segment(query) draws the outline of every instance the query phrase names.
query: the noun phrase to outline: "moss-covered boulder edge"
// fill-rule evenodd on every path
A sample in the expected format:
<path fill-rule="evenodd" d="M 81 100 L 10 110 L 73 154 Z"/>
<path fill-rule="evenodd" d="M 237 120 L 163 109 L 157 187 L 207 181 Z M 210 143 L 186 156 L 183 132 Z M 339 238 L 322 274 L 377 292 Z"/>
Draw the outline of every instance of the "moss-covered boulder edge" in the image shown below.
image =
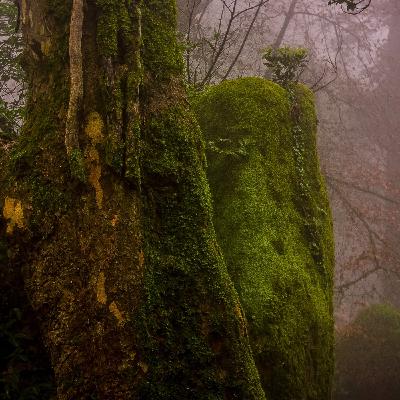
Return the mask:
<path fill-rule="evenodd" d="M 267 398 L 273 400 L 313 399 L 317 400 L 330 399 L 333 365 L 332 281 L 334 257 L 331 213 L 316 151 L 316 120 L 313 95 L 304 85 L 292 85 L 287 89 L 261 78 L 241 78 L 210 87 L 192 101 L 207 144 L 208 173 L 214 204 L 214 222 L 218 239 L 247 318 L 252 349 Z"/>

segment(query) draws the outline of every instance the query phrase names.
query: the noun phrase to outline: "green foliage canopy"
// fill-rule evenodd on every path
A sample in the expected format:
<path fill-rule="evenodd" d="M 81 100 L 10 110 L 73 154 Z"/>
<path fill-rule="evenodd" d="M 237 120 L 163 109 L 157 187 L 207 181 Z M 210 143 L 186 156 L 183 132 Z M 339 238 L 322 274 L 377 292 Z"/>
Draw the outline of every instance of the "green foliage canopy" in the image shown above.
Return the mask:
<path fill-rule="evenodd" d="M 281 47 L 277 49 L 272 47 L 266 49 L 263 58 L 266 66 L 271 76 L 271 80 L 285 87 L 286 87 L 291 83 L 296 83 L 304 69 L 308 61 L 308 53 L 306 49 L 302 48 Z"/>

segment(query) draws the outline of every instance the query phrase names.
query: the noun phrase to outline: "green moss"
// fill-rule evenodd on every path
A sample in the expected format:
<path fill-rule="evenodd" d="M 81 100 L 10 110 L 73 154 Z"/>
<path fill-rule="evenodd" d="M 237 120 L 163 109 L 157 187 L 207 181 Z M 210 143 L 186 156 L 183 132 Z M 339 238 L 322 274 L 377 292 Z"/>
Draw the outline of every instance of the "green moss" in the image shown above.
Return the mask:
<path fill-rule="evenodd" d="M 42 53 L 39 42 L 32 42 L 30 51 L 26 50 L 23 59 L 23 64 L 26 74 L 26 81 L 31 83 L 35 81 L 37 85 L 28 92 L 27 98 L 26 115 L 30 115 L 25 121 L 22 131 L 10 155 L 9 162 L 9 170 L 16 178 L 33 174 L 44 164 L 43 153 L 48 148 L 57 149 L 64 148 L 64 137 L 60 132 L 62 111 L 68 103 L 69 93 L 69 86 L 66 71 L 68 67 L 68 37 L 65 33 L 64 27 L 70 17 L 70 6 L 65 1 L 57 0 L 47 0 L 40 5 L 44 14 L 48 13 L 54 24 L 51 37 L 52 43 L 47 54 Z M 66 155 L 57 160 L 57 165 L 68 163 Z M 53 90 L 56 96 L 48 96 Z M 38 76 L 47 77 L 40 80 Z M 32 52 L 37 56 L 31 57 Z"/>
<path fill-rule="evenodd" d="M 127 179 L 134 182 L 139 186 L 141 181 L 141 172 L 140 159 L 141 151 L 140 147 L 141 129 L 141 122 L 139 112 L 139 92 L 142 81 L 142 70 L 141 61 L 136 59 L 139 55 L 133 52 L 131 63 L 136 66 L 135 71 L 127 75 L 125 88 L 126 106 L 126 110 L 135 110 L 132 116 L 127 116 L 126 121 L 126 132 L 124 140 L 125 144 L 124 163 L 124 174 Z"/>
<path fill-rule="evenodd" d="M 97 0 L 96 2 L 99 12 L 97 31 L 97 42 L 100 53 L 106 57 L 116 56 L 118 53 L 118 45 L 119 35 L 122 35 L 130 30 L 130 20 L 126 4 L 118 0 Z"/>
<path fill-rule="evenodd" d="M 232 398 L 263 399 L 264 395 L 260 386 L 258 376 L 240 320 L 235 312 L 240 306 L 218 248 L 212 226 L 210 199 L 202 155 L 203 146 L 197 124 L 185 106 L 176 105 L 151 118 L 143 133 L 147 140 L 143 143 L 142 192 L 145 199 L 145 250 L 147 267 L 144 280 L 146 300 L 136 329 L 140 334 L 137 340 L 143 350 L 143 360 L 152 372 L 143 382 L 140 392 L 141 399 L 173 399 L 177 398 L 216 399 Z"/>
<path fill-rule="evenodd" d="M 84 158 L 81 150 L 79 149 L 73 149 L 70 155 L 69 160 L 70 167 L 72 176 L 85 183 L 87 180 L 87 174 L 86 174 Z"/>
<path fill-rule="evenodd" d="M 142 177 L 141 194 L 143 199 L 145 272 L 144 279 L 144 300 L 135 328 L 138 333 L 136 341 L 141 351 L 140 358 L 149 369 L 140 386 L 139 395 L 140 399 L 169 399 L 186 398 L 215 400 L 232 398 L 261 400 L 265 398 L 251 352 L 238 298 L 224 264 L 216 239 L 212 223 L 211 200 L 205 170 L 204 144 L 195 118 L 189 110 L 184 91 L 180 83 L 182 60 L 175 36 L 175 1 L 150 1 L 143 2 L 143 62 L 145 73 L 141 92 L 143 117 L 141 129 L 141 165 Z"/>
<path fill-rule="evenodd" d="M 131 33 L 136 30 L 140 24 L 140 12 L 137 6 L 133 0 L 122 2 L 118 0 L 96 0 L 97 8 L 99 15 L 97 22 L 97 43 L 100 54 L 106 57 L 114 57 L 122 54 L 121 49 L 121 44 L 126 50 L 134 42 L 138 40 L 137 36 Z"/>
<path fill-rule="evenodd" d="M 130 126 L 130 134 L 126 140 L 125 166 L 125 171 L 124 176 L 129 180 L 135 182 L 140 186 L 141 176 L 140 158 L 139 141 L 141 130 L 139 121 L 137 121 Z"/>
<path fill-rule="evenodd" d="M 146 0 L 143 5 L 142 17 L 145 22 L 142 27 L 143 31 L 143 44 L 142 51 L 145 69 L 153 78 L 157 78 L 159 83 L 172 76 L 181 78 L 184 66 L 181 49 L 176 39 L 176 6 L 175 1 L 155 0 Z"/>
<path fill-rule="evenodd" d="M 300 196 L 301 201 L 297 202 L 297 208 L 303 217 L 305 224 L 303 233 L 305 239 L 309 244 L 312 256 L 321 276 L 324 278 L 321 283 L 331 282 L 332 278 L 332 269 L 326 267 L 326 260 L 329 255 L 332 248 L 332 237 L 323 222 L 326 220 L 325 216 L 329 211 L 329 207 L 325 206 L 322 199 L 327 197 L 323 180 L 319 172 L 318 157 L 316 151 L 315 135 L 309 132 L 315 132 L 316 118 L 314 104 L 314 100 L 312 92 L 302 85 L 298 85 L 288 89 L 292 104 L 292 118 L 293 122 L 292 133 L 294 141 L 294 154 L 297 176 L 297 190 Z M 320 196 L 315 196 L 315 193 L 320 193 Z"/>
<path fill-rule="evenodd" d="M 140 53 L 142 41 L 141 30 L 141 13 L 140 4 L 131 1 L 125 2 L 110 0 L 98 0 L 97 4 L 100 15 L 98 19 L 97 30 L 97 43 L 99 52 L 104 58 L 109 67 L 102 72 L 100 89 L 102 93 L 104 111 L 107 115 L 106 121 L 108 134 L 105 145 L 106 162 L 122 175 L 130 181 L 140 187 L 140 150 L 139 145 L 140 135 L 139 90 L 143 77 L 143 71 Z"/>
<path fill-rule="evenodd" d="M 42 239 L 46 238 L 54 229 L 57 226 L 59 218 L 64 214 L 71 210 L 73 202 L 71 196 L 71 194 L 59 187 L 54 183 L 48 181 L 42 177 L 32 175 L 29 180 L 29 187 L 31 194 L 32 204 L 32 213 L 29 220 L 29 229 Z"/>
<path fill-rule="evenodd" d="M 248 320 L 252 347 L 264 389 L 268 398 L 277 400 L 310 399 L 316 400 L 329 399 L 333 366 L 332 274 L 333 268 L 333 246 L 331 217 L 323 182 L 319 170 L 315 143 L 316 121 L 312 95 L 305 87 L 297 86 L 293 95 L 275 84 L 260 78 L 243 78 L 212 87 L 194 100 L 197 116 L 208 145 L 208 172 L 214 203 L 214 221 L 219 242 Z"/>

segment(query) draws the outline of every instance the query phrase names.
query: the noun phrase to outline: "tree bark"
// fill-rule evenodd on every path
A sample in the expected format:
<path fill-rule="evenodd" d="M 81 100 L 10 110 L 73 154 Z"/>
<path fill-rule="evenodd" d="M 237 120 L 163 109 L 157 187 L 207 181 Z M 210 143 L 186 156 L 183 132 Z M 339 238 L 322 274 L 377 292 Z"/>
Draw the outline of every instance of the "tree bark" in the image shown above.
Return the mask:
<path fill-rule="evenodd" d="M 216 241 L 211 219 L 210 197 L 205 174 L 204 150 L 198 127 L 188 108 L 182 77 L 182 58 L 175 37 L 175 3 L 170 0 L 125 1 L 115 0 L 23 0 L 21 20 L 26 48 L 24 62 L 29 82 L 27 117 L 23 131 L 9 158 L 6 177 L 1 186 L 4 227 L 11 262 L 21 267 L 28 296 L 40 324 L 44 342 L 50 354 L 56 380 L 58 399 L 175 399 L 180 398 L 265 399 L 250 350 L 245 319 Z"/>
<path fill-rule="evenodd" d="M 298 1 L 299 0 L 292 0 L 290 4 L 281 28 L 273 44 L 272 43 L 272 48 L 277 49 L 281 46 L 285 35 L 291 21 L 294 15 L 296 6 Z"/>

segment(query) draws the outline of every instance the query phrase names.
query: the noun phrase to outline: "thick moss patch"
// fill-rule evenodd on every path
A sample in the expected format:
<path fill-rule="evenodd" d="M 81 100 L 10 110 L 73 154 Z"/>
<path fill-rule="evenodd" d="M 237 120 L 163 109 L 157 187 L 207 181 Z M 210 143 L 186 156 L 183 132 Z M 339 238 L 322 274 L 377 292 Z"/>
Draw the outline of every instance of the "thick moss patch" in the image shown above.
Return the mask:
<path fill-rule="evenodd" d="M 143 200 L 144 284 L 144 301 L 138 318 L 135 322 L 136 340 L 144 370 L 138 393 L 140 399 L 253 399 L 261 400 L 265 398 L 251 352 L 239 302 L 219 249 L 212 224 L 211 199 L 205 171 L 204 145 L 196 119 L 189 109 L 181 78 L 182 58 L 175 40 L 175 6 L 173 1 L 150 0 L 142 6 L 142 21 L 143 43 L 142 54 L 145 73 L 140 91 L 142 112 L 141 137 L 141 195 Z"/>
<path fill-rule="evenodd" d="M 252 348 L 267 398 L 279 400 L 308 399 L 322 400 L 330 398 L 331 378 L 333 370 L 332 272 L 333 268 L 333 246 L 331 217 L 323 181 L 320 174 L 315 144 L 316 120 L 312 95 L 304 86 L 297 86 L 288 91 L 275 84 L 260 78 L 242 78 L 209 88 L 193 102 L 206 139 L 208 151 L 208 172 L 214 204 L 214 222 L 218 238 L 248 321 Z"/>

